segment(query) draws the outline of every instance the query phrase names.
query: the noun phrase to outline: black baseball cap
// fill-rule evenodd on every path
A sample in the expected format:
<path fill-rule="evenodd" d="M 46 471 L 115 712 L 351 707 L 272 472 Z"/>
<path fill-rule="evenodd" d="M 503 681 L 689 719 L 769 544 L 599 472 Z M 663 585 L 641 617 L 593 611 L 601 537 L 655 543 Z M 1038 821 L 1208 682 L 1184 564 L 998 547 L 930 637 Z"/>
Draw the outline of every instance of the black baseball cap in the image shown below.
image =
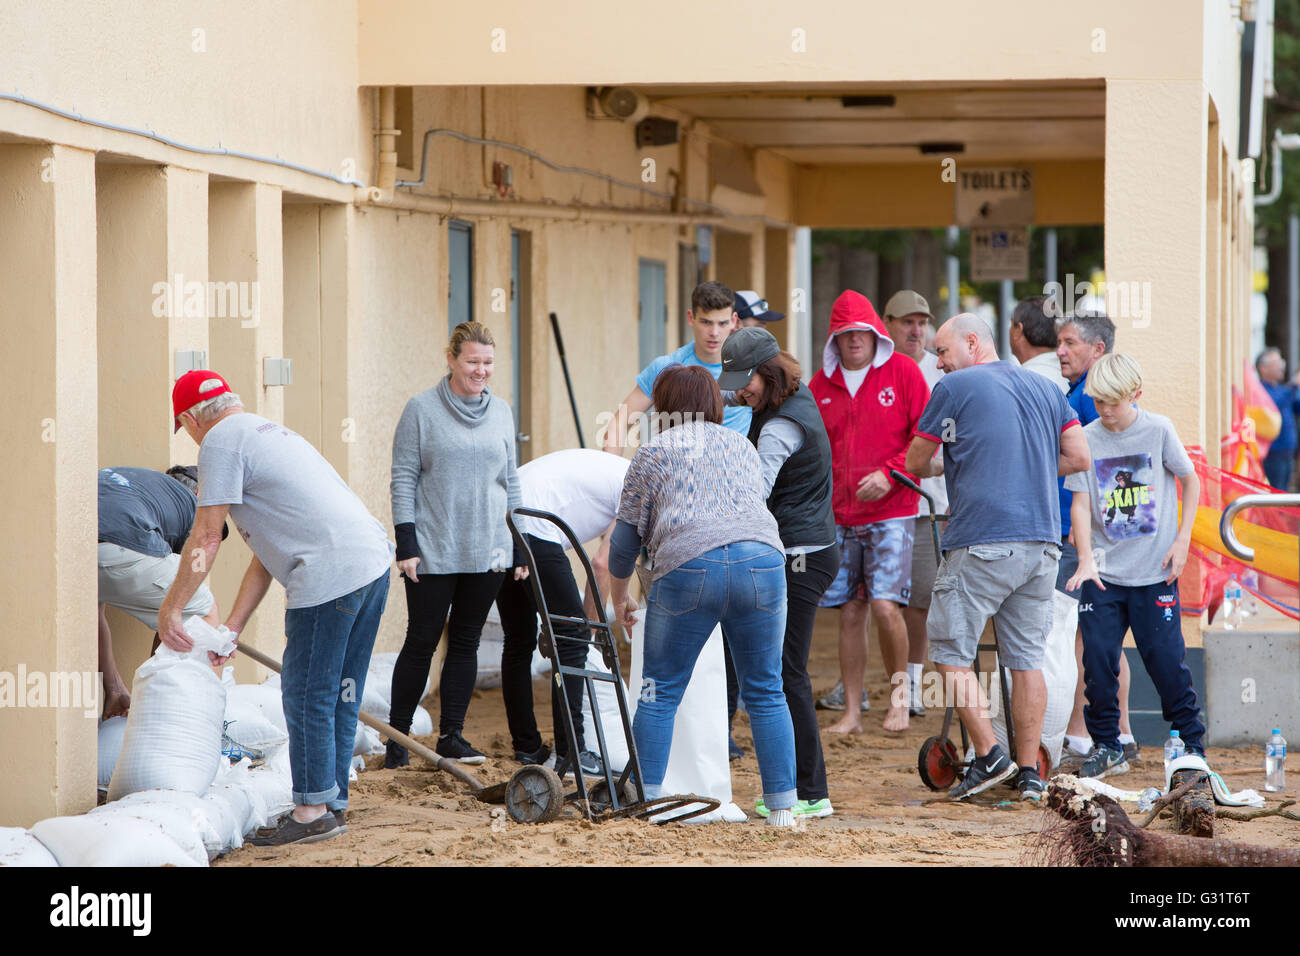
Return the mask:
<path fill-rule="evenodd" d="M 761 327 L 744 327 L 731 333 L 724 342 L 721 352 L 722 358 L 722 370 L 718 379 L 719 389 L 736 391 L 748 384 L 758 365 L 778 355 L 780 351 L 779 343 L 771 333 Z"/>
<path fill-rule="evenodd" d="M 752 290 L 743 290 L 735 293 L 735 299 L 734 310 L 740 319 L 752 318 L 765 322 L 776 321 L 784 318 L 786 314 L 770 310 L 766 299 L 760 297 L 758 293 Z"/>

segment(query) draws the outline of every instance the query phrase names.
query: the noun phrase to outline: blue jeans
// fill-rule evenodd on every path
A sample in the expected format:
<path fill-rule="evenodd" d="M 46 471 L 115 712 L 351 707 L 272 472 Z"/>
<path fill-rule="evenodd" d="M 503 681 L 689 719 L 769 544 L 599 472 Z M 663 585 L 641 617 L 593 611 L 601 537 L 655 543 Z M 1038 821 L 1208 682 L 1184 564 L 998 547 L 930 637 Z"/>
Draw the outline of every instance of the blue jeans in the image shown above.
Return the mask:
<path fill-rule="evenodd" d="M 285 618 L 286 645 L 282 665 L 282 702 L 288 732 L 293 798 L 298 805 L 326 805 L 331 811 L 347 808 L 349 771 L 354 747 L 357 722 L 371 653 L 389 590 L 388 571 L 359 589 L 322 605 L 287 610 Z"/>
<path fill-rule="evenodd" d="M 1185 657 L 1177 583 L 1129 587 L 1108 582 L 1104 592 L 1089 580 L 1081 586 L 1079 625 L 1082 632 L 1085 691 L 1088 702 L 1084 709 L 1085 724 L 1094 742 L 1119 751 L 1118 673 L 1124 635 L 1131 629 L 1138 652 L 1160 698 L 1163 718 L 1179 731 L 1189 753 L 1203 754 L 1205 727 L 1200 718 L 1198 700 Z"/>
<path fill-rule="evenodd" d="M 676 712 L 700 652 L 717 624 L 722 623 L 730 636 L 731 652 L 750 719 L 766 805 L 771 810 L 791 808 L 796 801 L 796 764 L 793 729 L 782 681 L 782 648 L 786 622 L 785 558 L 766 543 L 744 541 L 722 546 L 688 562 L 657 580 L 650 589 L 643 662 L 643 680 L 653 681 L 636 711 L 633 732 L 645 784 L 657 791 L 666 774 Z"/>

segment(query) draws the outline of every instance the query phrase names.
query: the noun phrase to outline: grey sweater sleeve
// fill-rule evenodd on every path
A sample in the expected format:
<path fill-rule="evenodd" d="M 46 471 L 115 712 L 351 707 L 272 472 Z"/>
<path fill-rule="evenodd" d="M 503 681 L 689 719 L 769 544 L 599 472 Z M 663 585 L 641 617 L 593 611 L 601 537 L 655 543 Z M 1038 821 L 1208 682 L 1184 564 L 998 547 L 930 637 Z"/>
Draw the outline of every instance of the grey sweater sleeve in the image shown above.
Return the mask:
<path fill-rule="evenodd" d="M 421 469 L 421 451 L 419 415 L 413 398 L 406 405 L 394 433 L 390 488 L 391 506 L 394 525 L 415 522 L 415 493 Z"/>
<path fill-rule="evenodd" d="M 764 424 L 758 439 L 757 448 L 762 470 L 763 495 L 765 500 L 770 496 L 776 478 L 787 459 L 801 447 L 804 441 L 803 430 L 798 424 L 787 418 L 775 417 Z"/>
<path fill-rule="evenodd" d="M 517 445 L 515 436 L 513 412 L 506 406 L 505 420 L 508 426 L 507 433 L 507 467 L 506 476 L 507 512 L 511 510 L 522 506 L 521 492 L 516 462 Z"/>

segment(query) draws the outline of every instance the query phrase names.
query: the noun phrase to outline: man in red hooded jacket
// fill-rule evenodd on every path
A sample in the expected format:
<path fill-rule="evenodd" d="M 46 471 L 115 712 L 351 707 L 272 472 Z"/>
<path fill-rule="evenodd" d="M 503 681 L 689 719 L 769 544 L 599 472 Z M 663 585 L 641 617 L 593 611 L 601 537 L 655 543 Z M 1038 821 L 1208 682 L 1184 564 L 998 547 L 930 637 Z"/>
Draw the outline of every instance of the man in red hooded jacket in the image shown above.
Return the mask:
<path fill-rule="evenodd" d="M 888 476 L 891 468 L 903 472 L 907 449 L 929 397 L 929 387 L 914 360 L 896 352 L 885 326 L 866 296 L 848 289 L 833 304 L 822 369 L 810 381 L 832 445 L 833 507 L 841 551 L 841 569 L 822 601 L 822 606 L 841 607 L 839 648 L 845 707 L 844 717 L 826 729 L 835 733 L 862 733 L 860 703 L 865 665 L 867 606 L 876 620 L 884 662 L 894 689 L 883 728 L 895 732 L 908 726 L 909 685 L 907 680 L 908 638 L 901 608 L 909 603 L 914 516 L 917 509 L 918 495 Z"/>

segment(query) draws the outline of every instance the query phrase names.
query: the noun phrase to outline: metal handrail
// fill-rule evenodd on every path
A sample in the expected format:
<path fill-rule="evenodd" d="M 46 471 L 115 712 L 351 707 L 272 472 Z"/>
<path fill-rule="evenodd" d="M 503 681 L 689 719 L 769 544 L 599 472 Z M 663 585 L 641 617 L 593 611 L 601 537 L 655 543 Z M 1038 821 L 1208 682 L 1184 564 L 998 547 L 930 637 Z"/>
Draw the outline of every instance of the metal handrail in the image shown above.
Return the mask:
<path fill-rule="evenodd" d="M 1225 546 L 1230 554 L 1242 561 L 1253 562 L 1255 555 L 1255 550 L 1244 545 L 1237 539 L 1233 527 L 1233 522 L 1238 512 L 1248 508 L 1269 507 L 1300 507 L 1300 494 L 1289 493 L 1287 494 L 1250 494 L 1240 496 L 1225 508 L 1221 518 L 1219 531 Z"/>

